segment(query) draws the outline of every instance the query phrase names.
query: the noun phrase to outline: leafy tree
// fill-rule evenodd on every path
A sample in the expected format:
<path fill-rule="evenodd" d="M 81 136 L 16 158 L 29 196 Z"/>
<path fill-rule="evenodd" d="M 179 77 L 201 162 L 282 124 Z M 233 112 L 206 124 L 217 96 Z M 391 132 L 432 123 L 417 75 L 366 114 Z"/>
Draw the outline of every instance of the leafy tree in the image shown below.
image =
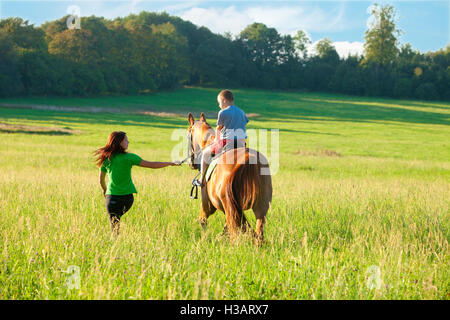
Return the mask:
<path fill-rule="evenodd" d="M 416 88 L 415 93 L 415 97 L 419 99 L 426 100 L 435 100 L 439 98 L 438 92 L 437 91 L 433 83 L 431 83 L 427 82 L 427 83 L 422 84 Z"/>
<path fill-rule="evenodd" d="M 279 54 L 282 49 L 282 39 L 278 32 L 273 28 L 269 28 L 265 25 L 261 23 L 253 23 L 245 28 L 240 34 L 240 38 L 247 50 L 248 51 L 250 60 L 254 62 L 259 66 L 274 65 L 279 62 Z"/>
<path fill-rule="evenodd" d="M 401 98 L 405 98 L 410 97 L 412 93 L 413 85 L 412 80 L 409 78 L 396 78 L 395 83 L 393 91 L 393 95 L 396 97 Z"/>
<path fill-rule="evenodd" d="M 304 31 L 300 30 L 298 30 L 296 34 L 293 38 L 295 49 L 298 50 L 299 54 L 298 54 L 301 59 L 305 59 L 306 58 L 308 53 L 307 51 L 307 47 L 310 43 L 311 45 L 311 40 Z"/>
<path fill-rule="evenodd" d="M 360 62 L 360 58 L 356 56 L 349 56 L 347 59 L 342 61 L 337 68 L 331 80 L 330 87 L 333 91 L 342 93 L 347 94 L 359 95 L 363 93 L 364 85 L 361 71 L 358 67 Z"/>
<path fill-rule="evenodd" d="M 47 51 L 47 44 L 45 40 L 45 35 L 43 31 L 39 28 L 37 28 L 20 18 L 10 18 L 6 19 L 0 20 L 0 29 L 8 33 L 9 37 L 14 44 L 18 53 L 29 51 Z"/>
<path fill-rule="evenodd" d="M 381 7 L 376 4 L 372 8 L 371 12 L 372 14 L 373 20 L 370 27 L 365 33 L 365 42 L 364 46 L 365 50 L 365 58 L 364 62 L 373 62 L 382 65 L 393 62 L 399 53 L 398 46 L 398 38 L 402 32 L 396 27 L 396 15 L 394 7 L 390 5 L 386 5 Z"/>
<path fill-rule="evenodd" d="M 332 41 L 328 38 L 324 38 L 317 43 L 315 47 L 319 57 L 322 61 L 322 62 L 327 63 L 331 65 L 336 65 L 339 61 L 339 56 L 335 48 L 332 44 Z"/>
<path fill-rule="evenodd" d="M 195 54 L 196 60 L 196 68 L 199 72 L 199 81 L 201 85 L 207 84 L 212 85 L 213 83 L 220 84 L 226 84 L 230 82 L 230 78 L 234 75 L 232 74 L 234 63 L 234 57 L 232 51 L 232 47 L 229 39 L 217 37 L 212 37 L 200 45 L 199 45 Z"/>
<path fill-rule="evenodd" d="M 24 93 L 23 92 L 23 85 L 21 80 L 20 73 L 18 65 L 18 54 L 14 47 L 14 42 L 10 34 L 6 30 L 0 29 L 0 96 L 12 96 Z"/>

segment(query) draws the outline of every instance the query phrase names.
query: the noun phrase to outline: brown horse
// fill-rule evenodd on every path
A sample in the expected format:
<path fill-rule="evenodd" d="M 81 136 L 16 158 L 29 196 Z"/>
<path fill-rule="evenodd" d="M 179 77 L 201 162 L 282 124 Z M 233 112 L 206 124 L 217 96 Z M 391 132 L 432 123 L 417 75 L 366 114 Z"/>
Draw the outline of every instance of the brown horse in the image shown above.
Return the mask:
<path fill-rule="evenodd" d="M 202 206 L 199 220 L 203 228 L 206 229 L 207 218 L 218 209 L 225 213 L 226 221 L 224 232 L 234 236 L 239 229 L 245 231 L 251 228 L 244 214 L 244 210 L 252 209 L 256 218 L 256 233 L 252 231 L 261 244 L 263 240 L 265 218 L 272 199 L 272 183 L 267 159 L 262 154 L 255 150 L 246 148 L 239 148 L 227 151 L 219 156 L 218 163 L 206 185 L 201 188 Z M 215 138 L 213 128 L 207 123 L 203 112 L 199 120 L 195 121 L 193 116 L 189 112 L 188 117 L 189 126 L 188 131 L 190 165 L 192 169 L 198 168 L 199 161 L 198 157 L 204 147 L 212 143 Z"/>

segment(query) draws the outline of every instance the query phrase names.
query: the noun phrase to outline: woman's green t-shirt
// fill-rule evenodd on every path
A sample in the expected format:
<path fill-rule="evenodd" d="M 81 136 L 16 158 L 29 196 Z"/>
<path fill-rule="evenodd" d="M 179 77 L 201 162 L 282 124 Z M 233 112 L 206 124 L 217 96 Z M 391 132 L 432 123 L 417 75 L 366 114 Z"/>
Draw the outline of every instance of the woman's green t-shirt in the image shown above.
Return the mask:
<path fill-rule="evenodd" d="M 133 183 L 131 176 L 131 167 L 134 165 L 138 165 L 142 162 L 142 158 L 135 154 L 131 153 L 121 153 L 123 154 L 118 154 L 112 157 L 111 160 L 106 159 L 100 169 L 102 172 L 106 172 L 108 176 L 107 195 L 125 195 L 134 193 L 138 193 Z"/>

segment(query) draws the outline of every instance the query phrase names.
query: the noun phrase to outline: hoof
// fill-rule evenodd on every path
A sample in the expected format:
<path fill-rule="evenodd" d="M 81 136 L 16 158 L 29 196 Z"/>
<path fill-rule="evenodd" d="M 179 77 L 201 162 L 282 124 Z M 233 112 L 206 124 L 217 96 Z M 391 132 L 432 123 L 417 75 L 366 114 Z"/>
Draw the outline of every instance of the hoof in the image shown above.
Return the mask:
<path fill-rule="evenodd" d="M 199 219 L 199 223 L 201 224 L 203 231 L 206 231 L 207 223 L 206 219 Z"/>

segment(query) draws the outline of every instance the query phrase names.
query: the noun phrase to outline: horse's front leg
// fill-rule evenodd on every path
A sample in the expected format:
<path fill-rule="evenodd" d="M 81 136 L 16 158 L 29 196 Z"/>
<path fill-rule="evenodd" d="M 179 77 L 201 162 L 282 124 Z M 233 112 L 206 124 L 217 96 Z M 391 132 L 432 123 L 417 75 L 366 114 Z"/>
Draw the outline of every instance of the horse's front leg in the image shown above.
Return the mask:
<path fill-rule="evenodd" d="M 206 230 L 207 222 L 208 217 L 216 211 L 216 209 L 210 201 L 208 197 L 206 188 L 204 186 L 202 189 L 202 205 L 200 214 L 199 221 L 204 231 Z"/>
<path fill-rule="evenodd" d="M 207 221 L 208 216 L 206 212 L 204 210 L 202 206 L 201 210 L 199 219 L 198 219 L 204 231 L 206 231 Z"/>

